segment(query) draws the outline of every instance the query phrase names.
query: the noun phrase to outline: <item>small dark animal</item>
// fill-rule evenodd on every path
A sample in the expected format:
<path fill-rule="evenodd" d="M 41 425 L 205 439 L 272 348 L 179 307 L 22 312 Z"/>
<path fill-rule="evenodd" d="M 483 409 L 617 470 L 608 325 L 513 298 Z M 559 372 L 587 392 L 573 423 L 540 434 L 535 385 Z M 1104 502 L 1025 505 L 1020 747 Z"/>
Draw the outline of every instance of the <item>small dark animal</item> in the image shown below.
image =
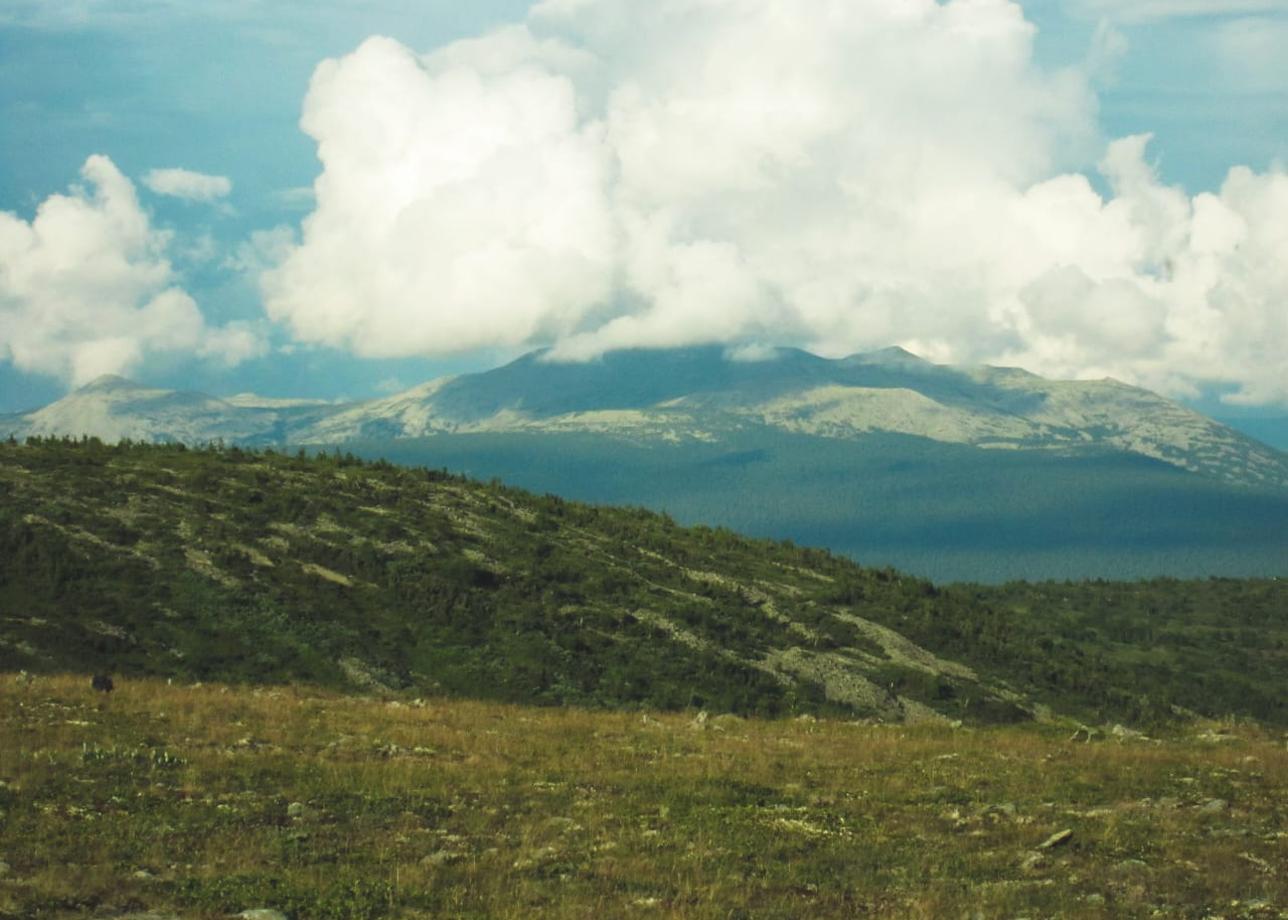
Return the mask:
<path fill-rule="evenodd" d="M 112 678 L 104 674 L 95 674 L 92 679 L 92 687 L 96 690 L 105 693 L 109 693 L 113 691 L 114 685 Z"/>

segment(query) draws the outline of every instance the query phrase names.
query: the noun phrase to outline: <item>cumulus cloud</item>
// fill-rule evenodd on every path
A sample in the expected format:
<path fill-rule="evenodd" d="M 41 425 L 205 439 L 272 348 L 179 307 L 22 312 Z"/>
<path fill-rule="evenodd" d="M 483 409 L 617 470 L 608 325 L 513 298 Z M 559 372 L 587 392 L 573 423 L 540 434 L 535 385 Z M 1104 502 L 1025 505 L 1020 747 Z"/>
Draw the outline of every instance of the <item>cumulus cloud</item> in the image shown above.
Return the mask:
<path fill-rule="evenodd" d="M 807 17 L 785 0 L 544 0 L 524 23 L 421 56 L 388 39 L 370 39 L 352 54 L 319 66 L 305 103 L 302 126 L 316 141 L 322 166 L 314 208 L 279 265 L 262 276 L 266 307 L 299 338 L 380 356 L 445 353 L 498 345 L 555 344 L 555 356 L 577 361 L 616 347 L 769 341 L 802 344 L 830 355 L 900 343 L 942 360 L 1008 362 L 1063 376 L 1112 375 L 1179 393 L 1212 381 L 1238 384 L 1242 399 L 1288 400 L 1288 358 L 1267 352 L 1265 341 L 1283 341 L 1285 175 L 1235 169 L 1221 192 L 1193 197 L 1159 182 L 1143 136 L 1103 144 L 1092 83 L 1107 54 L 1093 48 L 1086 67 L 1047 73 L 1033 62 L 1034 28 L 1011 0 L 822 0 Z M 1096 163 L 1112 192 L 1102 195 L 1080 170 Z"/>
<path fill-rule="evenodd" d="M 179 168 L 152 169 L 143 178 L 144 185 L 157 194 L 199 202 L 211 202 L 227 196 L 231 193 L 232 183 L 229 177 L 210 175 Z"/>
<path fill-rule="evenodd" d="M 248 324 L 209 329 L 195 301 L 178 285 L 166 252 L 172 242 L 168 234 L 153 229 L 136 196 L 133 185 L 106 156 L 94 155 L 81 168 L 85 187 L 74 187 L 68 194 L 51 196 L 40 205 L 31 223 L 9 212 L 0 212 L 0 359 L 10 360 L 18 369 L 53 375 L 79 386 L 102 374 L 128 372 L 152 352 L 187 352 L 231 364 L 260 352 L 260 340 Z"/>

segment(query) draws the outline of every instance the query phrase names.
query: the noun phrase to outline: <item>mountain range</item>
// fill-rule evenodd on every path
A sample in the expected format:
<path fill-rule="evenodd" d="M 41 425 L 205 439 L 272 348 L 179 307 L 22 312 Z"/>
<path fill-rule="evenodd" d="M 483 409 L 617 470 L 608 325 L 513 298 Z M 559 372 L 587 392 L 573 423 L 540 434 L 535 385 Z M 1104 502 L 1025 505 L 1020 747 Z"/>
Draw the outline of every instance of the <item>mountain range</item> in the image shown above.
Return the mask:
<path fill-rule="evenodd" d="M 228 398 L 143 387 L 118 377 L 102 378 L 39 411 L 0 418 L 0 435 L 92 434 L 103 439 L 342 447 L 362 455 L 464 471 L 574 498 L 662 508 L 684 521 L 726 524 L 748 532 L 823 545 L 867 561 L 893 564 L 942 579 L 1180 574 L 1288 574 L 1288 455 L 1157 394 L 1115 381 L 1052 381 L 1016 368 L 938 366 L 897 348 L 830 360 L 791 348 L 741 354 L 718 347 L 614 351 L 587 363 L 561 363 L 538 351 L 492 371 L 438 379 L 386 398 L 343 404 L 240 396 Z"/>

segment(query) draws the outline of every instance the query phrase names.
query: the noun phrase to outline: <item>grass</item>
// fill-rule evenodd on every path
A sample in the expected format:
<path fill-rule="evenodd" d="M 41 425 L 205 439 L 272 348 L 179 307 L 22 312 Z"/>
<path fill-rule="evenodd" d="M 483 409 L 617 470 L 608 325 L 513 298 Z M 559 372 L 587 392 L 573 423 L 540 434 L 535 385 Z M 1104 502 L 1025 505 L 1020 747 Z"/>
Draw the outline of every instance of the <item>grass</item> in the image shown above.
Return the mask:
<path fill-rule="evenodd" d="M 518 917 L 1288 917 L 1288 753 L 1282 737 L 1246 724 L 1200 722 L 1169 739 L 1070 741 L 1067 732 L 1041 726 L 967 728 L 890 726 L 806 718 L 780 721 L 522 707 L 460 700 L 398 701 L 347 697 L 303 686 L 258 689 L 123 679 L 110 697 L 93 693 L 87 676 L 0 676 L 0 890 L 0 918 L 55 918 L 157 910 L 202 919 L 267 906 L 303 918 Z M 1043 842 L 1066 829 L 1071 838 L 1042 850 Z"/>

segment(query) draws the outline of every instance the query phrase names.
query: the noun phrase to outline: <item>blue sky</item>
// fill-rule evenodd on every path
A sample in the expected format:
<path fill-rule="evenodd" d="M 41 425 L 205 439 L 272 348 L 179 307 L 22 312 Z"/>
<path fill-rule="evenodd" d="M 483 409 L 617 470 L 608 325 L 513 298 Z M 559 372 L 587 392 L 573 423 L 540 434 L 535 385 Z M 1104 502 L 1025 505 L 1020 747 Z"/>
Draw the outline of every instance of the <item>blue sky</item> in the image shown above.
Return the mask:
<path fill-rule="evenodd" d="M 1032 0 L 1021 5 L 1032 48 L 1005 0 L 956 0 L 909 23 L 893 0 L 863 0 L 865 18 L 825 32 L 772 28 L 774 0 L 672 4 L 706 8 L 670 19 L 615 0 L 553 0 L 534 18 L 525 2 L 267 2 L 263 0 L 3 0 L 0 4 L 0 206 L 16 239 L 52 196 L 79 197 L 89 213 L 119 175 L 147 226 L 126 203 L 101 232 L 111 238 L 123 220 L 140 235 L 123 255 L 130 275 L 97 343 L 99 273 L 81 272 L 60 241 L 85 221 L 72 215 L 40 253 L 11 245 L 9 278 L 35 262 L 54 266 L 6 286 L 0 232 L 0 412 L 40 405 L 100 367 L 160 385 L 331 398 L 372 396 L 440 374 L 486 367 L 536 345 L 556 344 L 576 359 L 616 346 L 783 339 L 826 353 L 901 343 L 937 359 L 1020 364 L 1053 376 L 1119 376 L 1195 401 L 1233 393 L 1241 410 L 1281 414 L 1288 399 L 1288 365 L 1275 363 L 1273 337 L 1286 329 L 1274 256 L 1288 254 L 1272 230 L 1288 143 L 1288 4 L 1277 0 Z M 1122 230 L 1122 253 L 1055 247 L 1021 257 L 964 243 L 951 257 L 917 256 L 967 226 L 918 216 L 945 213 L 957 202 L 977 210 L 981 236 L 1004 239 L 1039 221 L 1038 235 L 1108 237 L 1096 220 Z M 707 137 L 686 113 L 757 109 L 758 76 L 742 63 L 748 55 L 805 75 L 790 96 Z M 505 139 L 457 152 L 490 164 L 445 198 L 441 184 L 393 177 L 450 168 L 436 153 L 479 125 Z M 166 191 L 162 168 L 228 179 L 228 194 Z M 419 216 L 393 248 L 374 212 L 385 195 Z M 1221 238 L 1237 223 L 1260 259 L 1174 240 Z M 864 208 L 900 229 L 897 249 L 878 251 Z M 330 83 L 309 86 L 321 61 L 343 57 Z M 882 182 L 854 191 L 853 161 Z M 1088 211 L 1099 216 L 1057 226 L 1046 215 Z M 500 235 L 505 249 L 490 263 L 473 257 Z M 996 225 L 993 214 L 1023 211 L 1022 229 Z M 1246 183 L 1222 193 L 1232 167 L 1248 167 Z M 442 136 L 407 134 L 400 120 L 433 126 Z M 1144 134 L 1150 143 L 1108 151 L 1113 140 Z M 922 172 L 905 167 L 944 137 Z M 352 227 L 353 263 L 336 264 Z M 360 149 L 364 134 L 384 139 L 378 152 Z M 1091 191 L 1053 181 L 1084 175 Z M 512 128 L 534 110 L 548 120 Z M 872 256 L 856 268 L 844 248 Z M 799 231 L 775 237 L 756 223 Z M 322 175 L 327 198 L 308 193 Z M 468 92 L 452 75 L 478 77 Z M 110 161 L 83 173 L 92 154 Z M 873 40 L 905 55 L 874 53 Z"/>

